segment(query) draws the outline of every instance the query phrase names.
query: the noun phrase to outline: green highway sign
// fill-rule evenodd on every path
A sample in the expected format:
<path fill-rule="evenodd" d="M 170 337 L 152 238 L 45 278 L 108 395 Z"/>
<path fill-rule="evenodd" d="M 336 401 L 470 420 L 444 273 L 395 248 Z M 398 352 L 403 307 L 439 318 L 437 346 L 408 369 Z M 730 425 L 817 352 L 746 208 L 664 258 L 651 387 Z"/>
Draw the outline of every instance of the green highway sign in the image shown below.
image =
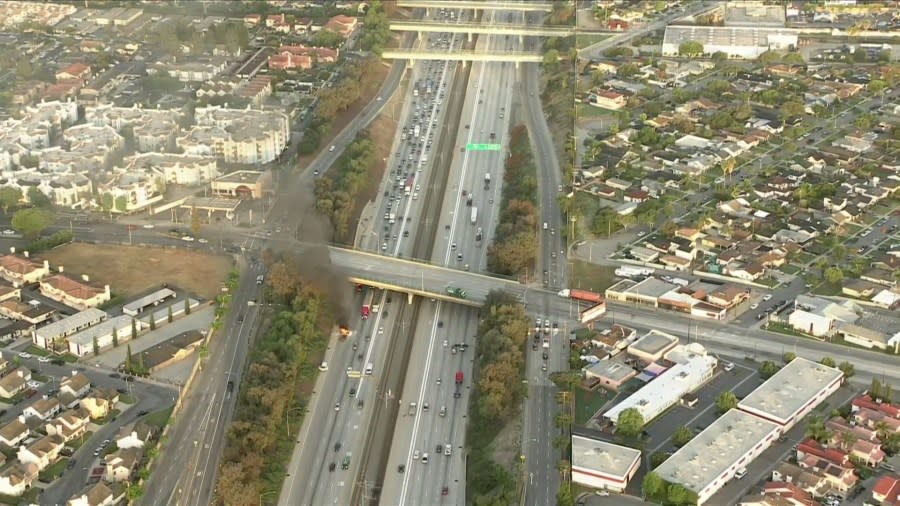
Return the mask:
<path fill-rule="evenodd" d="M 469 143 L 466 149 L 470 151 L 498 151 L 502 148 L 500 144 L 477 144 Z"/>

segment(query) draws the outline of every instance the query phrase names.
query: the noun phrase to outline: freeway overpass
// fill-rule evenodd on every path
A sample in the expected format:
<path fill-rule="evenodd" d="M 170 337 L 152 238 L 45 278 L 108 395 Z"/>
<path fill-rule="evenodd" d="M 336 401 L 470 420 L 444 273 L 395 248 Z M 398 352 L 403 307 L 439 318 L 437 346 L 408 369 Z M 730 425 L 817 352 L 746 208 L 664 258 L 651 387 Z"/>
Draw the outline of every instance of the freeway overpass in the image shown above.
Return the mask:
<path fill-rule="evenodd" d="M 501 62 L 530 63 L 539 63 L 543 61 L 543 55 L 538 52 L 523 52 L 519 51 L 501 52 L 494 51 L 486 52 L 479 52 L 472 50 L 457 50 L 452 52 L 423 50 L 383 50 L 382 58 L 389 59 L 425 60 L 477 61 L 482 62 Z"/>
<path fill-rule="evenodd" d="M 561 27 L 497 23 L 488 24 L 474 23 L 444 23 L 425 21 L 392 21 L 389 28 L 393 31 L 434 32 L 447 33 L 481 34 L 494 35 L 506 35 L 552 37 L 564 37 L 576 33 L 572 27 Z"/>
<path fill-rule="evenodd" d="M 476 9 L 503 10 L 537 12 L 551 12 L 553 9 L 553 2 L 530 1 L 526 2 L 494 1 L 490 2 L 484 1 L 472 1 L 458 0 L 451 2 L 444 0 L 397 0 L 395 4 L 399 7 L 434 9 L 446 8 L 449 9 Z"/>

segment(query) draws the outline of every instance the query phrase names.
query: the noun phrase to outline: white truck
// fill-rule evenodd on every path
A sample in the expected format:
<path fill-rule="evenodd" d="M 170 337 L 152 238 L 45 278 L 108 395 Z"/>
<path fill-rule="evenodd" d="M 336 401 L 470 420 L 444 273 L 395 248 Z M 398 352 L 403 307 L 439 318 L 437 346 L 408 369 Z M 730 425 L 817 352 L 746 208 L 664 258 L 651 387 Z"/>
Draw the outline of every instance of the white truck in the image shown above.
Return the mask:
<path fill-rule="evenodd" d="M 477 221 L 477 214 L 478 210 L 477 207 L 473 207 L 471 213 L 471 223 L 476 225 Z"/>
<path fill-rule="evenodd" d="M 485 188 L 488 188 L 490 184 L 491 180 L 491 178 L 490 173 L 485 173 L 484 180 L 484 184 Z"/>
<path fill-rule="evenodd" d="M 631 266 L 620 266 L 615 271 L 615 275 L 621 277 L 625 277 L 629 278 L 634 277 L 644 277 L 652 275 L 655 270 L 648 268 L 637 267 Z"/>
<path fill-rule="evenodd" d="M 419 123 L 414 126 L 413 133 L 413 137 L 415 138 L 419 138 L 420 136 L 421 131 Z"/>
<path fill-rule="evenodd" d="M 389 224 L 394 224 L 396 221 L 396 214 L 392 212 L 389 215 Z"/>

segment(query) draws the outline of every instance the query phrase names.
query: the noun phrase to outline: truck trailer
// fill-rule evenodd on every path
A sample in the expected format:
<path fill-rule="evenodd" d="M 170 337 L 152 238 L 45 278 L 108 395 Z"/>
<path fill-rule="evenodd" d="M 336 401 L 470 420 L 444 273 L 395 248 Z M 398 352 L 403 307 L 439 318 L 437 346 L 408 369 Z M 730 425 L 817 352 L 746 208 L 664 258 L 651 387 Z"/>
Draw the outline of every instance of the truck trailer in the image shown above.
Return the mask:
<path fill-rule="evenodd" d="M 558 292 L 559 297 L 569 298 L 582 301 L 589 302 L 596 304 L 604 301 L 604 297 L 601 295 L 590 291 L 575 289 L 565 289 Z"/>
<path fill-rule="evenodd" d="M 630 277 L 644 277 L 652 275 L 655 271 L 653 269 L 640 267 L 626 266 L 621 266 L 616 269 L 615 272 L 616 276 L 632 278 Z"/>
<path fill-rule="evenodd" d="M 477 207 L 473 207 L 471 213 L 471 222 L 473 225 L 477 223 L 477 217 L 478 211 Z"/>

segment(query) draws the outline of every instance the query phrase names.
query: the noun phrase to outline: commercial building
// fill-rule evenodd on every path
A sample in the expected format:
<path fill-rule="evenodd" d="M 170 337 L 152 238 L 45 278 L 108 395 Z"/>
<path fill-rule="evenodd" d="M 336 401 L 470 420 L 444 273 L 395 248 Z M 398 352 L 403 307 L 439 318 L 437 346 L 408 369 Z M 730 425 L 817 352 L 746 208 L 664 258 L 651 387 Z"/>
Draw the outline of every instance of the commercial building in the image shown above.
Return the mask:
<path fill-rule="evenodd" d="M 666 27 L 662 48 L 663 56 L 678 56 L 680 44 L 687 41 L 695 41 L 703 44 L 703 52 L 710 55 L 719 52 L 725 53 L 729 58 L 742 59 L 754 59 L 764 52 L 772 49 L 783 50 L 789 50 L 798 47 L 798 30 L 779 27 L 731 26 L 670 25 Z"/>
<path fill-rule="evenodd" d="M 245 199 L 253 198 L 254 199 L 262 198 L 267 192 L 271 191 L 272 183 L 272 177 L 270 172 L 266 171 L 261 171 L 239 170 L 220 177 L 211 182 L 211 186 L 212 192 L 217 195 Z"/>
<path fill-rule="evenodd" d="M 167 288 L 163 288 L 126 304 L 124 305 L 122 310 L 125 315 L 136 316 L 146 308 L 152 306 L 157 306 L 162 302 L 170 298 L 174 298 L 177 294 L 172 290 Z"/>
<path fill-rule="evenodd" d="M 599 385 L 609 390 L 616 391 L 626 382 L 637 375 L 637 371 L 627 364 L 616 360 L 601 360 L 585 367 L 584 371 L 586 379 L 591 380 L 596 380 Z"/>
<path fill-rule="evenodd" d="M 697 504 L 702 505 L 718 490 L 734 477 L 735 471 L 747 465 L 777 439 L 781 431 L 780 427 L 776 424 L 733 408 L 706 428 L 654 470 L 662 479 L 670 483 L 677 483 L 696 494 L 698 498 Z"/>
<path fill-rule="evenodd" d="M 639 467 L 641 452 L 635 449 L 581 436 L 572 435 L 572 482 L 596 489 L 603 489 L 618 492 L 623 492 Z"/>
<path fill-rule="evenodd" d="M 737 404 L 739 409 L 776 424 L 782 432 L 790 429 L 802 418 L 840 387 L 844 375 L 840 370 L 798 357 L 793 360 Z"/>
<path fill-rule="evenodd" d="M 664 356 L 674 364 L 664 371 L 646 385 L 605 413 L 604 418 L 615 424 L 622 411 L 635 407 L 641 414 L 645 422 L 649 422 L 670 407 L 678 403 L 682 396 L 695 390 L 711 378 L 718 361 L 696 342 L 686 345 L 679 345 Z"/>
<path fill-rule="evenodd" d="M 114 345 L 115 341 L 122 342 L 131 339 L 132 317 L 127 315 L 119 315 L 68 337 L 68 351 L 77 356 L 85 356 L 93 352 L 95 341 L 99 350 Z M 136 321 L 137 331 L 144 327 L 140 321 Z"/>
<path fill-rule="evenodd" d="M 817 297 L 802 295 L 796 297 L 794 311 L 789 315 L 788 320 L 789 325 L 798 331 L 818 337 L 824 337 L 834 335 L 840 322 L 849 323 L 855 323 L 859 318 L 855 304 L 850 301 L 840 304 Z"/>
<path fill-rule="evenodd" d="M 678 345 L 679 340 L 676 336 L 655 330 L 651 330 L 628 347 L 628 353 L 633 356 L 647 363 L 651 363 L 660 359 L 668 352 Z"/>
<path fill-rule="evenodd" d="M 92 326 L 100 323 L 107 319 L 107 313 L 101 310 L 94 308 L 88 308 L 71 316 L 67 317 L 34 330 L 32 337 L 33 343 L 38 347 L 51 350 L 65 350 L 67 347 L 63 341 L 68 337 Z"/>

